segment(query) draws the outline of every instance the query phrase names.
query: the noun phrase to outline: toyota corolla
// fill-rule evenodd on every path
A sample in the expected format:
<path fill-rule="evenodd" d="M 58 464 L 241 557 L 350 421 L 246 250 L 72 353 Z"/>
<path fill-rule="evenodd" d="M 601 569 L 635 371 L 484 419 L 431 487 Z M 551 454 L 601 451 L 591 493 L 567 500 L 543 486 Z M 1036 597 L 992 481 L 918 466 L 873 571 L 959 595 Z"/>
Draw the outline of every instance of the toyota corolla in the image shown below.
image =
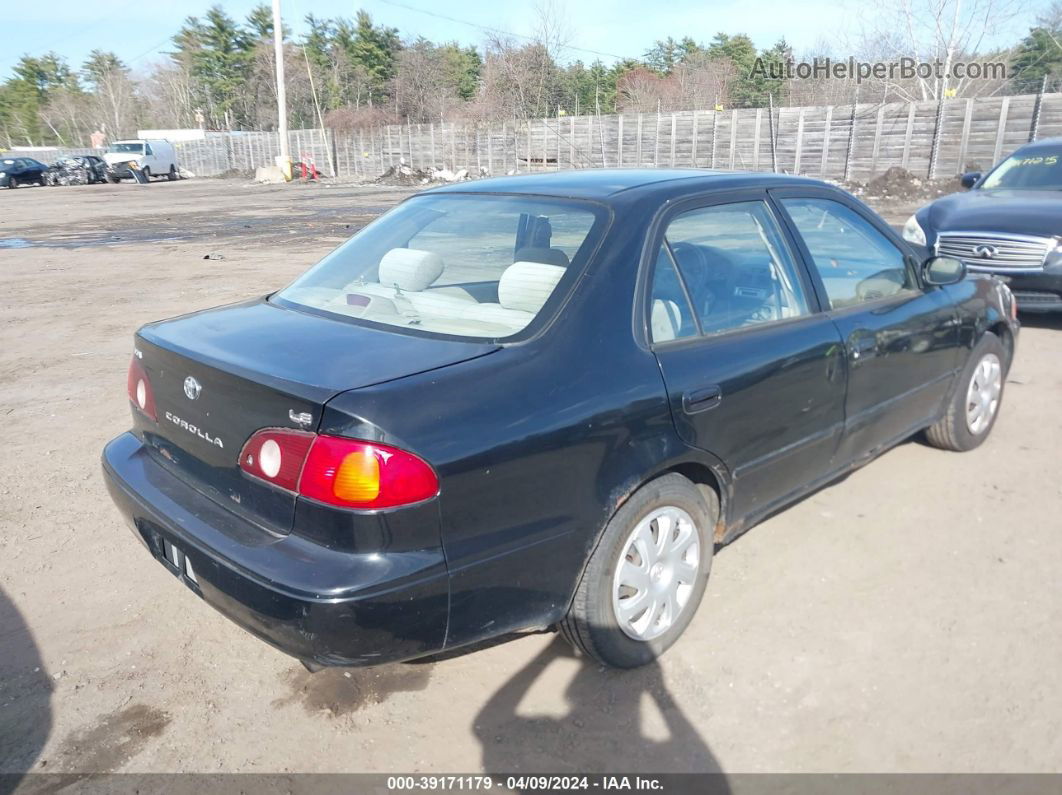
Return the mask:
<path fill-rule="evenodd" d="M 936 447 L 969 451 L 982 443 L 996 422 L 1018 329 L 1011 294 L 994 278 L 966 278 L 960 260 L 921 257 L 866 206 L 839 189 L 802 177 L 681 171 L 602 170 L 502 178 L 454 185 L 416 195 L 372 223 L 285 289 L 259 299 L 146 325 L 136 333 L 128 380 L 133 428 L 107 444 L 102 462 L 112 497 L 152 556 L 197 595 L 255 635 L 313 667 L 407 660 L 521 630 L 559 628 L 581 651 L 611 666 L 630 667 L 651 661 L 679 638 L 702 599 L 714 551 L 765 517 L 919 431 Z"/>

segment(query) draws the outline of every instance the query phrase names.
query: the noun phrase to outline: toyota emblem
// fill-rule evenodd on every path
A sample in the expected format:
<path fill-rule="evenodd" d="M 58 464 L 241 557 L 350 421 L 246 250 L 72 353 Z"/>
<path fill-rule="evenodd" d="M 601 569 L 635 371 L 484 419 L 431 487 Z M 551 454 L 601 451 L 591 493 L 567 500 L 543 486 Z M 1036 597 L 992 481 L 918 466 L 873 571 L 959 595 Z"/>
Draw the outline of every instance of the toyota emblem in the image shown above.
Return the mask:
<path fill-rule="evenodd" d="M 196 400 L 199 396 L 201 392 L 201 385 L 194 377 L 188 376 L 184 382 L 184 392 L 187 398 L 191 400 Z"/>

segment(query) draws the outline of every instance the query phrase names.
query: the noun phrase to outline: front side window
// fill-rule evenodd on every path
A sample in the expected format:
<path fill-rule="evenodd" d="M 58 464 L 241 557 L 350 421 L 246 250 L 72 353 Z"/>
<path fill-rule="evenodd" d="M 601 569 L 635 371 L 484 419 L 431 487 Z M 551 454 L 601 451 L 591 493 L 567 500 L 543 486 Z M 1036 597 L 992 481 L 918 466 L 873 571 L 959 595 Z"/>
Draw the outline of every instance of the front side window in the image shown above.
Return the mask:
<path fill-rule="evenodd" d="M 524 196 L 437 194 L 415 197 L 389 212 L 338 248 L 274 298 L 288 303 L 374 323 L 437 334 L 494 339 L 512 337 L 528 327 L 555 293 L 566 291 L 588 257 L 608 217 L 605 209 L 592 203 Z"/>
<path fill-rule="evenodd" d="M 663 302 L 675 319 L 671 329 L 674 339 L 694 333 L 683 309 L 687 296 L 701 333 L 710 334 L 809 314 L 809 309 L 793 258 L 767 205 L 760 200 L 699 208 L 679 215 L 668 224 L 658 256 L 652 292 L 654 341 L 661 341 L 657 333 L 668 330 L 659 320 L 666 315 L 657 302 Z M 660 266 L 661 262 L 676 268 L 682 279 L 682 287 L 670 285 L 669 268 Z"/>
<path fill-rule="evenodd" d="M 833 309 L 840 309 L 893 296 L 916 287 L 916 282 L 902 251 L 868 221 L 846 205 L 832 200 L 816 198 L 785 198 L 782 202 L 807 246 Z"/>
<path fill-rule="evenodd" d="M 981 190 L 1002 189 L 1035 190 L 1062 190 L 1062 146 L 1051 148 L 1041 146 L 1029 151 L 1016 153 L 1004 161 L 992 171 L 981 186 Z"/>

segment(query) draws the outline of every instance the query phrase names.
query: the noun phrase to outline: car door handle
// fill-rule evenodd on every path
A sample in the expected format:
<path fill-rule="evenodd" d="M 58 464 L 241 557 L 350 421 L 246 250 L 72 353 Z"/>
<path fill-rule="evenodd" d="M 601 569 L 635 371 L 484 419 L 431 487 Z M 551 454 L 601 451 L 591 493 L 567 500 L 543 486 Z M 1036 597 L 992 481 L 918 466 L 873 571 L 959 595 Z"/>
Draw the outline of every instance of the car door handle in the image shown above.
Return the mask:
<path fill-rule="evenodd" d="M 682 397 L 682 406 L 685 413 L 694 414 L 714 408 L 722 401 L 722 391 L 720 385 L 711 385 L 706 387 L 684 393 Z"/>
<path fill-rule="evenodd" d="M 849 349 L 852 360 L 858 361 L 876 353 L 877 341 L 876 336 L 870 335 L 871 336 L 849 337 Z"/>

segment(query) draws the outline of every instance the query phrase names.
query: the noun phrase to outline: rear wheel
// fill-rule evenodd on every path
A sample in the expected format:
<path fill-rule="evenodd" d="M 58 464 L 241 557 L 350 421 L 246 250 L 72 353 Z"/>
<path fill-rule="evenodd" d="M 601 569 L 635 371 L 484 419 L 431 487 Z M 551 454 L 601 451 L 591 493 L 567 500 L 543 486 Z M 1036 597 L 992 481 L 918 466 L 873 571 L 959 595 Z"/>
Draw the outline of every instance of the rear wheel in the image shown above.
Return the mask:
<path fill-rule="evenodd" d="M 996 420 L 1001 403 L 1006 375 L 1010 364 L 1007 350 L 995 334 L 987 331 L 970 356 L 968 362 L 956 383 L 944 417 L 926 430 L 926 437 L 930 444 L 938 448 L 955 451 L 967 451 L 978 447 L 988 436 Z"/>
<path fill-rule="evenodd" d="M 667 474 L 643 486 L 618 511 L 606 527 L 599 544 L 591 556 L 560 631 L 574 646 L 604 664 L 627 669 L 651 662 L 673 644 L 689 624 L 703 596 L 714 550 L 713 530 L 719 514 L 718 501 L 713 491 L 705 495 L 689 480 L 678 474 Z"/>

